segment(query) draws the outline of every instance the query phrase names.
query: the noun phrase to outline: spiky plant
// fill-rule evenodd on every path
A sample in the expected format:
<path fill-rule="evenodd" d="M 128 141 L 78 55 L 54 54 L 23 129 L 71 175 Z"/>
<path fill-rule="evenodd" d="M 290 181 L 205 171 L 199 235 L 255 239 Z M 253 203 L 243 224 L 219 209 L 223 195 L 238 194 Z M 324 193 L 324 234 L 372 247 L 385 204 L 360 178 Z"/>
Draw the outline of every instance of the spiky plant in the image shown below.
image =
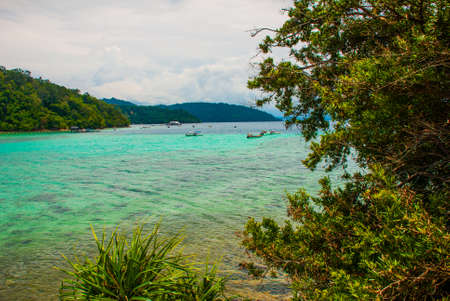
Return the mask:
<path fill-rule="evenodd" d="M 175 235 L 168 238 L 161 238 L 158 234 L 161 224 L 157 223 L 149 234 L 144 235 L 144 225 L 136 226 L 130 241 L 116 229 L 107 241 L 105 231 L 100 240 L 91 226 L 92 231 L 97 247 L 98 254 L 93 261 L 87 255 L 81 260 L 77 257 L 72 261 L 63 255 L 73 270 L 60 269 L 71 277 L 61 282 L 60 295 L 60 300 L 112 300 L 126 301 L 151 300 L 221 300 L 223 294 L 225 279 L 217 276 L 217 265 L 205 263 L 205 273 L 199 273 L 195 263 L 191 262 L 189 257 L 175 250 L 182 240 L 181 235 Z"/>

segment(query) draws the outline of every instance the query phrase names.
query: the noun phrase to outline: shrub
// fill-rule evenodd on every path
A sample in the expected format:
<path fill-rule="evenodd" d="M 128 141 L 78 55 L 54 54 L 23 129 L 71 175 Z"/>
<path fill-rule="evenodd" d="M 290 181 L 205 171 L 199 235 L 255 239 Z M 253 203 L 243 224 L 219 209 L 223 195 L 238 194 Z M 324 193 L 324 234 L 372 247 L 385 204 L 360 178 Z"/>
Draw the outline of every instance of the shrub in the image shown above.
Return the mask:
<path fill-rule="evenodd" d="M 288 195 L 289 202 L 288 213 L 291 219 L 284 226 L 280 226 L 271 219 L 265 218 L 260 222 L 251 219 L 246 226 L 244 246 L 266 262 L 270 268 L 282 269 L 289 274 L 292 280 L 295 300 L 350 300 L 354 299 L 427 300 L 449 296 L 450 266 L 449 256 L 450 240 L 443 214 L 439 217 L 431 215 L 425 208 L 421 197 L 406 187 L 398 188 L 394 177 L 390 176 L 378 167 L 364 176 L 356 176 L 343 188 L 333 190 L 327 177 L 321 181 L 322 189 L 317 197 L 312 197 L 302 190 L 295 194 Z M 434 206 L 448 211 L 448 195 L 434 195 Z"/>
<path fill-rule="evenodd" d="M 157 224 L 149 234 L 144 235 L 144 226 L 137 226 L 130 241 L 116 230 L 108 240 L 104 231 L 100 240 L 92 228 L 92 232 L 97 246 L 98 255 L 92 260 L 86 256 L 81 260 L 77 257 L 73 261 L 63 256 L 73 269 L 71 270 L 61 269 L 72 278 L 62 281 L 60 291 L 60 300 L 118 300 L 122 301 L 143 300 L 222 300 L 225 279 L 217 276 L 217 265 L 205 263 L 205 270 L 201 274 L 197 267 L 199 263 L 191 262 L 189 257 L 175 250 L 183 239 L 178 235 L 167 238 L 159 238 L 159 224 Z"/>

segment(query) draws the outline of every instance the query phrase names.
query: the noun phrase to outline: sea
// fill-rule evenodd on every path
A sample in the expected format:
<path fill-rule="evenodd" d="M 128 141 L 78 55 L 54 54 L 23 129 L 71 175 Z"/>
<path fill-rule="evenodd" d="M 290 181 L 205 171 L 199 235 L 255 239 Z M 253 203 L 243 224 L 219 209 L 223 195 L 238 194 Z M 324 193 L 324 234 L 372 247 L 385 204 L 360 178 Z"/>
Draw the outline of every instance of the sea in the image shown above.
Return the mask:
<path fill-rule="evenodd" d="M 68 268 L 61 254 L 69 256 L 95 256 L 91 226 L 99 233 L 109 233 L 117 227 L 127 234 L 136 225 L 161 223 L 161 236 L 182 233 L 184 252 L 197 255 L 198 259 L 221 260 L 220 269 L 229 278 L 229 291 L 256 296 L 261 300 L 286 296 L 290 285 L 284 281 L 255 281 L 239 268 L 239 263 L 250 259 L 241 245 L 240 233 L 249 218 L 272 217 L 282 223 L 286 218 L 286 193 L 292 193 L 303 187 L 313 194 L 319 191 L 318 180 L 326 175 L 339 184 L 341 171 L 326 173 L 322 167 L 312 172 L 300 163 L 307 156 L 309 149 L 297 128 L 286 130 L 282 122 L 249 122 L 245 123 L 214 123 L 184 124 L 180 126 L 154 125 L 134 125 L 128 128 L 106 129 L 98 132 L 78 133 L 24 133 L 0 135 L 0 300 L 57 300 L 59 284 L 66 276 L 56 268 Z M 263 130 L 275 130 L 281 133 L 247 140 L 247 133 L 258 133 Z M 199 130 L 203 135 L 190 137 L 184 134 L 191 130 Z"/>

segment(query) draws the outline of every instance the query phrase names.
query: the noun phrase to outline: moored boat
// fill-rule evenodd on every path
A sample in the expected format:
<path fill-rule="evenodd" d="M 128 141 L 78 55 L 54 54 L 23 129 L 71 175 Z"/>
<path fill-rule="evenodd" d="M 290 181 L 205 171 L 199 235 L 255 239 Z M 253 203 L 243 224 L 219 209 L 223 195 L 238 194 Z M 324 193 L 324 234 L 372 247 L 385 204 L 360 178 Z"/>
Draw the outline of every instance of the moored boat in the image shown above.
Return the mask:
<path fill-rule="evenodd" d="M 171 126 L 181 126 L 182 124 L 178 121 L 169 121 L 167 125 L 170 127 Z"/>
<path fill-rule="evenodd" d="M 248 133 L 247 136 L 248 139 L 253 138 L 259 138 L 263 137 L 263 134 L 259 133 L 261 134 L 256 134 Z"/>
<path fill-rule="evenodd" d="M 185 136 L 202 136 L 202 135 L 201 131 L 189 131 L 185 133 Z"/>

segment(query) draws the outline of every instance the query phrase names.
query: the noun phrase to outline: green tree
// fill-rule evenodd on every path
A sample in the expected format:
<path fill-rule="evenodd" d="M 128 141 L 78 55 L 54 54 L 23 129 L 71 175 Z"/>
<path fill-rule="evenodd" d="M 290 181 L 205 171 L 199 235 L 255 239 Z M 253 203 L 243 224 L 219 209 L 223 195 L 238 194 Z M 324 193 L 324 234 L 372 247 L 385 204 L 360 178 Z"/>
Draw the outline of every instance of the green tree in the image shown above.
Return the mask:
<path fill-rule="evenodd" d="M 87 94 L 81 95 L 78 90 L 70 89 L 54 84 L 46 80 L 32 78 L 30 72 L 19 69 L 7 70 L 3 67 L 0 67 L 0 130 L 7 131 L 11 131 L 15 130 L 26 131 L 48 129 L 66 129 L 71 126 L 77 126 L 85 128 L 99 128 L 129 125 L 129 120 L 117 109 L 113 106 L 105 103 Z"/>
<path fill-rule="evenodd" d="M 288 196 L 290 221 L 282 228 L 269 218 L 259 223 L 252 219 L 246 226 L 244 245 L 271 266 L 284 269 L 292 277 L 294 291 L 299 299 L 332 298 L 402 298 L 419 299 L 447 296 L 450 276 L 448 227 L 450 166 L 449 149 L 449 17 L 448 1 L 397 0 L 376 0 L 372 1 L 338 0 L 323 1 L 297 0 L 287 11 L 289 18 L 279 29 L 273 29 L 260 45 L 261 51 L 266 54 L 278 47 L 289 49 L 289 57 L 277 62 L 270 56 L 258 65 L 259 73 L 248 82 L 249 88 L 262 90 L 266 96 L 258 101 L 259 105 L 273 101 L 286 117 L 288 125 L 297 125 L 311 145 L 311 152 L 303 162 L 312 170 L 322 163 L 330 170 L 345 164 L 348 156 L 353 152 L 359 165 L 368 170 L 366 175 L 347 176 L 347 186 L 333 190 L 328 180 L 322 180 L 323 189 L 318 197 L 311 197 L 304 191 Z"/>

